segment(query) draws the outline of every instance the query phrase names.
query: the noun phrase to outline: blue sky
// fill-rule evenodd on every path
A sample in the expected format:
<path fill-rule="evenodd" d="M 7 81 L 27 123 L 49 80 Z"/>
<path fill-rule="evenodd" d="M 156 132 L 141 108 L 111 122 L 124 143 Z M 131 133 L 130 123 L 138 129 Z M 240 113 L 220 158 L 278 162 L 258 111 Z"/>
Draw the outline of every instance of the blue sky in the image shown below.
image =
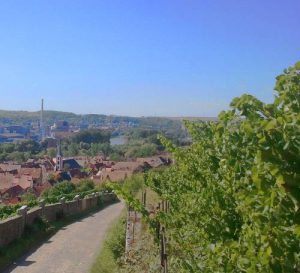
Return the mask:
<path fill-rule="evenodd" d="M 272 101 L 275 78 L 285 68 L 300 60 L 300 0 L 246 0 L 180 0 L 101 0 L 26 0 L 0 1 L 0 109 L 17 110 L 38 110 L 41 97 L 45 99 L 45 109 L 69 111 L 77 113 L 96 113 L 141 116 L 216 116 L 219 111 L 226 108 L 233 97 L 246 93 L 250 93 L 265 101 Z"/>

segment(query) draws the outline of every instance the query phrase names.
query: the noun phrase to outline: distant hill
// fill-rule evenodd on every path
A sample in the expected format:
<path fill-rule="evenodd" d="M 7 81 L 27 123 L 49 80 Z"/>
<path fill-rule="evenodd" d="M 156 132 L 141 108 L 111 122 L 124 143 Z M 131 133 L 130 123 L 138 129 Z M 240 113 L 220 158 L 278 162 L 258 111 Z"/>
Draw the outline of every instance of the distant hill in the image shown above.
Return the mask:
<path fill-rule="evenodd" d="M 55 122 L 60 120 L 64 120 L 76 125 L 81 124 L 96 124 L 100 125 L 111 124 L 116 124 L 124 122 L 130 123 L 134 126 L 161 128 L 165 128 L 174 127 L 180 126 L 181 122 L 178 120 L 173 120 L 169 118 L 159 117 L 140 117 L 118 116 L 110 115 L 90 114 L 80 115 L 68 112 L 56 111 L 44 111 L 44 122 L 49 125 L 51 125 Z M 14 111 L 0 110 L 0 125 L 10 125 L 14 124 L 23 125 L 28 125 L 35 122 L 38 122 L 40 118 L 40 111 L 33 112 L 25 111 Z"/>
<path fill-rule="evenodd" d="M 26 125 L 26 124 L 35 122 L 39 121 L 40 117 L 40 111 L 33 112 L 25 111 L 14 111 L 0 110 L 0 124 L 4 125 L 9 124 L 13 124 Z M 66 120 L 71 121 L 72 119 L 76 120 L 76 114 L 66 112 L 54 111 L 44 111 L 44 114 L 45 122 L 50 124 L 57 120 Z"/>
<path fill-rule="evenodd" d="M 161 129 L 166 129 L 171 128 L 173 129 L 180 128 L 183 120 L 190 120 L 194 121 L 201 120 L 207 121 L 212 120 L 217 120 L 217 118 L 211 117 L 140 117 L 118 116 L 111 115 L 91 114 L 86 114 L 82 115 L 69 112 L 46 110 L 48 111 L 44 111 L 44 122 L 49 125 L 52 125 L 54 122 L 62 120 L 68 121 L 69 123 L 74 125 L 85 124 L 103 125 L 114 124 L 129 123 L 133 126 L 139 127 Z M 29 125 L 33 123 L 38 122 L 40 118 L 40 111 L 31 112 L 27 111 L 14 111 L 0 110 L 0 125 Z"/>
<path fill-rule="evenodd" d="M 196 121 L 216 121 L 219 119 L 216 117 L 169 117 L 169 119 L 183 121 L 183 120 Z"/>

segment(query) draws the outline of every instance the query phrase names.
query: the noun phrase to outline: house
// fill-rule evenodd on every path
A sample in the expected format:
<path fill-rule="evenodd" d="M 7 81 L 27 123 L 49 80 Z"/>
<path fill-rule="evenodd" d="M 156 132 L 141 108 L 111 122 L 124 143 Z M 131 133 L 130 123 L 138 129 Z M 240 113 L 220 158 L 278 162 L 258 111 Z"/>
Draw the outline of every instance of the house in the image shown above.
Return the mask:
<path fill-rule="evenodd" d="M 75 159 L 71 158 L 69 159 L 63 159 L 63 169 L 70 169 L 68 170 L 80 169 L 82 168 Z"/>
<path fill-rule="evenodd" d="M 142 163 L 140 162 L 147 163 L 153 168 L 156 168 L 164 165 L 168 165 L 172 162 L 171 161 L 168 157 L 164 156 L 151 156 L 153 157 L 141 158 L 137 158 L 136 161 Z"/>
<path fill-rule="evenodd" d="M 41 185 L 34 185 L 33 188 L 34 191 L 37 196 L 40 196 L 43 191 L 47 189 L 52 187 L 51 183 L 49 183 L 48 181 L 46 182 Z"/>
<path fill-rule="evenodd" d="M 27 175 L 14 175 L 10 173 L 0 173 L 0 190 L 1 196 L 6 196 L 12 198 L 16 197 L 28 190 L 28 189 L 33 188 L 33 180 L 31 176 Z"/>
<path fill-rule="evenodd" d="M 19 185 L 15 185 L 7 189 L 1 191 L 1 195 L 2 197 L 6 197 L 5 199 L 13 198 L 17 198 L 17 197 L 25 192 L 23 188 Z"/>
<path fill-rule="evenodd" d="M 114 182 L 117 182 L 125 180 L 126 178 L 131 176 L 132 174 L 132 172 L 127 170 L 128 171 L 120 170 L 115 171 L 110 169 L 105 169 L 101 170 L 97 173 L 98 174 L 91 177 L 91 178 L 94 182 L 96 184 L 100 183 L 106 180 Z"/>
<path fill-rule="evenodd" d="M 13 182 L 14 176 L 13 174 L 9 173 L 0 173 L 0 192 L 2 192 L 14 186 Z"/>
<path fill-rule="evenodd" d="M 31 176 L 34 184 L 42 184 L 43 180 L 43 175 L 42 168 L 40 167 L 36 168 L 21 168 L 18 173 L 21 176 L 25 175 L 26 176 Z"/>
<path fill-rule="evenodd" d="M 115 171 L 128 171 L 134 173 L 140 172 L 144 172 L 152 168 L 147 162 L 139 162 L 133 161 L 131 162 L 117 162 L 110 168 Z"/>
<path fill-rule="evenodd" d="M 66 121 L 57 121 L 57 123 L 56 121 L 52 127 L 51 125 L 51 132 L 69 132 L 69 127 L 70 127 L 68 122 Z"/>
<path fill-rule="evenodd" d="M 15 185 L 20 185 L 24 190 L 25 191 L 29 189 L 29 188 L 33 188 L 33 180 L 32 176 L 28 175 L 20 175 L 18 176 L 14 176 L 13 183 Z"/>
<path fill-rule="evenodd" d="M 6 173 L 7 172 L 17 174 L 21 168 L 21 164 L 7 163 L 2 163 L 1 165 L 0 163 L 0 167 L 2 171 Z"/>
<path fill-rule="evenodd" d="M 88 176 L 87 174 L 79 169 L 73 169 L 69 170 L 69 173 L 73 180 L 73 178 L 83 179 L 81 178 L 87 178 Z"/>
<path fill-rule="evenodd" d="M 140 162 L 136 162 L 132 161 L 133 162 L 129 162 L 123 161 L 125 162 L 117 162 L 111 167 L 113 171 L 114 170 L 131 171 L 133 172 L 138 171 L 139 167 L 140 169 L 141 164 Z"/>
<path fill-rule="evenodd" d="M 49 159 L 39 159 L 37 162 L 39 165 L 43 170 L 49 172 L 47 171 L 52 171 L 54 169 L 55 165 L 53 161 Z"/>
<path fill-rule="evenodd" d="M 12 197 L 14 198 L 5 199 L 1 200 L 0 203 L 1 205 L 1 203 L 5 205 L 13 205 L 18 203 L 22 200 L 21 199 L 20 197 Z"/>
<path fill-rule="evenodd" d="M 16 133 L 4 133 L 0 135 L 1 142 L 10 142 L 19 141 L 25 139 L 26 137 L 25 135 Z"/>
<path fill-rule="evenodd" d="M 49 181 L 48 181 L 52 186 L 58 182 L 67 181 L 71 181 L 72 178 L 71 177 L 69 173 L 62 171 L 57 171 L 53 173 L 52 173 L 50 178 L 49 176 Z"/>
<path fill-rule="evenodd" d="M 30 133 L 30 129 L 22 126 L 16 125 L 11 125 L 13 126 L 9 126 L 5 127 L 5 129 L 9 134 L 13 134 L 28 135 Z"/>

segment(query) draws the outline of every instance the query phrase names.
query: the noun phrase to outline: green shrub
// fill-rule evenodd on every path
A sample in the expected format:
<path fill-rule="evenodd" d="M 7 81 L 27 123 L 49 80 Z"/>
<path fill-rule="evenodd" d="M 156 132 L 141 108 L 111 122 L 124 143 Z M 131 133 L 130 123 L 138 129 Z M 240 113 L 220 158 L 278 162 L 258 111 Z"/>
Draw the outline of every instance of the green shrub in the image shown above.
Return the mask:
<path fill-rule="evenodd" d="M 192 146 L 179 149 L 162 137 L 161 140 L 173 155 L 176 164 L 160 173 L 152 173 L 147 180 L 147 185 L 157 193 L 161 199 L 169 201 L 170 211 L 157 213 L 155 217 L 147 220 L 154 226 L 158 223 L 166 227 L 166 234 L 168 241 L 169 272 L 249 272 L 300 272 L 300 117 L 300 61 L 295 66 L 286 70 L 277 79 L 275 89 L 277 93 L 273 102 L 267 105 L 250 95 L 244 95 L 232 101 L 230 110 L 220 113 L 218 122 L 185 122 L 193 141 Z M 130 203 L 147 215 L 132 197 L 124 195 Z"/>
<path fill-rule="evenodd" d="M 54 186 L 50 188 L 45 190 L 42 194 L 42 198 L 52 198 L 58 196 L 60 196 L 64 194 L 68 194 L 74 192 L 76 187 L 75 186 L 73 183 L 67 181 L 63 181 L 54 185 Z"/>
<path fill-rule="evenodd" d="M 126 234 L 125 230 L 126 222 L 125 212 L 122 217 L 121 217 L 115 222 L 114 222 L 110 228 L 105 241 L 96 260 L 91 269 L 91 273 L 99 273 L 97 272 L 106 273 L 117 273 L 123 255 L 125 250 L 125 238 Z"/>
<path fill-rule="evenodd" d="M 77 184 L 76 184 L 75 188 L 76 192 L 81 192 L 93 190 L 95 187 L 94 182 L 92 180 L 88 179 L 83 179 Z"/>

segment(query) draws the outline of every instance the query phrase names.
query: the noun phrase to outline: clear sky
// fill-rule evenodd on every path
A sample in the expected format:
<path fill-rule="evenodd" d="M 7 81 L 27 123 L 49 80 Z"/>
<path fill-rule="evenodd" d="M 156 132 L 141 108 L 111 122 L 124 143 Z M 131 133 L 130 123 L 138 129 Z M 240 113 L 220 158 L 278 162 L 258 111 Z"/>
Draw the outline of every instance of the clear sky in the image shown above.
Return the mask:
<path fill-rule="evenodd" d="M 45 98 L 45 109 L 69 111 L 77 113 L 92 113 L 115 114 L 138 116 L 216 116 L 219 111 L 226 108 L 233 97 L 246 93 L 250 93 L 265 101 L 272 100 L 275 77 L 285 68 L 300 60 L 300 0 L 294 0 L 147 0 L 21 0 L 2 0 L 0 6 L 0 109 L 17 110 L 38 110 L 40 106 L 40 98 Z"/>

